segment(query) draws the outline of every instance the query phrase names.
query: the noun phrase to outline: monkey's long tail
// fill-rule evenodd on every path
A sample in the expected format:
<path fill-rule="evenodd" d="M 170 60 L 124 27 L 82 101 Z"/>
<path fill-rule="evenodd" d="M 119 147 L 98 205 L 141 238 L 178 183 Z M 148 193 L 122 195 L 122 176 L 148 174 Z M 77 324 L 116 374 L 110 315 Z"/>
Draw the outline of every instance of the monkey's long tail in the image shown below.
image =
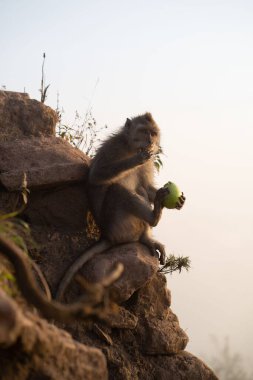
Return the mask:
<path fill-rule="evenodd" d="M 112 245 L 109 241 L 103 240 L 99 241 L 101 242 L 96 243 L 90 248 L 84 252 L 81 256 L 77 258 L 67 270 L 62 279 L 57 290 L 55 298 L 56 300 L 61 301 L 66 290 L 75 274 L 79 271 L 84 264 L 98 254 L 103 252 L 111 247 Z"/>

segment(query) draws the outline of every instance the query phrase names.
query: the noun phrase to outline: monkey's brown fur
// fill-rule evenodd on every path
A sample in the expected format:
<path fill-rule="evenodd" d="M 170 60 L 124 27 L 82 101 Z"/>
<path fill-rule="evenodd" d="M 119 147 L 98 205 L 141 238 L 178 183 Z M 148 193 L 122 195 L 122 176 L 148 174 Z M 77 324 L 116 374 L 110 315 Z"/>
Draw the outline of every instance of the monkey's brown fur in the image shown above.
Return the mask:
<path fill-rule="evenodd" d="M 114 245 L 138 241 L 146 245 L 154 256 L 159 251 L 161 265 L 165 260 L 165 253 L 164 246 L 150 237 L 151 227 L 156 226 L 160 219 L 162 211 L 162 203 L 169 190 L 163 188 L 156 190 L 154 186 L 154 166 L 153 157 L 158 151 L 160 144 L 160 131 L 151 114 L 147 113 L 127 120 L 123 127 L 102 144 L 91 164 L 89 176 L 88 189 L 89 206 L 101 231 L 101 242 L 97 244 L 78 258 L 68 270 L 59 287 L 56 298 L 60 299 L 75 273 L 81 268 L 83 264 L 96 254 Z"/>
<path fill-rule="evenodd" d="M 150 246 L 154 255 L 157 248 L 160 252 L 163 260 L 164 249 L 160 244 L 156 245 L 150 238 L 150 227 L 156 226 L 160 218 L 162 210 L 162 202 L 168 191 L 162 188 L 157 192 L 154 186 L 154 166 L 153 157 L 158 151 L 160 144 L 160 131 L 150 113 L 146 113 L 131 120 L 127 119 L 126 123 L 122 129 L 107 140 L 99 149 L 90 167 L 88 194 L 90 208 L 101 231 L 101 238 L 109 241 L 114 245 L 122 243 L 139 241 Z"/>

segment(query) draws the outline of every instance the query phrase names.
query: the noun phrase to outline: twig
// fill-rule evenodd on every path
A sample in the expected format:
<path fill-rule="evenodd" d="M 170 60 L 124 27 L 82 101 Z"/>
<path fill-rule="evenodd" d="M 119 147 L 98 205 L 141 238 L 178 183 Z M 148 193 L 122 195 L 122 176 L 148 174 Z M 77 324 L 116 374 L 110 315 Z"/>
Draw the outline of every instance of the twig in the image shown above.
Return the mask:
<path fill-rule="evenodd" d="M 101 320 L 105 319 L 107 313 L 112 310 L 114 304 L 108 301 L 108 295 L 103 293 L 104 292 L 98 293 L 94 292 L 94 298 L 85 302 L 84 300 L 75 302 L 69 305 L 65 305 L 56 301 L 49 301 L 40 290 L 37 286 L 33 276 L 28 258 L 20 248 L 0 234 L 0 252 L 8 258 L 14 266 L 17 282 L 24 297 L 40 311 L 46 318 L 58 320 L 67 323 L 72 321 L 75 319 L 88 319 L 96 317 L 100 318 Z M 103 302 L 103 296 L 107 296 L 106 299 L 107 302 Z M 98 288 L 103 286 L 100 284 L 95 284 Z"/>
<path fill-rule="evenodd" d="M 45 78 L 44 67 L 46 56 L 46 55 L 47 54 L 43 53 L 42 71 L 41 83 L 41 87 L 39 91 L 41 92 L 41 102 L 44 103 L 46 99 L 47 95 L 47 91 L 50 85 L 50 84 L 46 86 L 45 85 Z"/>

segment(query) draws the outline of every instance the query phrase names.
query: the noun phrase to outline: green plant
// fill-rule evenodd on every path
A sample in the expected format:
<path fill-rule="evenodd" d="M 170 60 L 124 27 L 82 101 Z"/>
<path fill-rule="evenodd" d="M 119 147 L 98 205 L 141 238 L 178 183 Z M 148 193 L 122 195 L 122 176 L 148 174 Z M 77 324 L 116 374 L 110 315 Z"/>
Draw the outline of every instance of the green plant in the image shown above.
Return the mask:
<path fill-rule="evenodd" d="M 17 218 L 20 211 L 16 211 L 8 214 L 0 214 L 0 235 L 4 236 L 13 242 L 19 247 L 28 255 L 28 251 L 26 242 L 30 241 L 33 245 L 33 241 L 30 234 L 30 230 L 28 225 L 23 221 Z M 1 265 L 0 268 L 0 286 L 5 292 L 11 296 L 15 296 L 17 293 L 16 280 L 14 276 L 10 272 L 8 269 Z"/>
<path fill-rule="evenodd" d="M 162 153 L 163 155 L 163 151 L 161 146 L 160 146 L 158 151 L 154 156 L 154 164 L 157 171 L 159 172 L 162 167 L 163 167 L 163 163 L 160 156 L 161 156 Z"/>
<path fill-rule="evenodd" d="M 20 189 L 20 193 L 22 201 L 22 203 L 19 209 L 5 214 L 0 214 L 0 234 L 2 234 L 6 237 L 12 241 L 24 251 L 27 253 L 28 252 L 27 247 L 25 241 L 29 241 L 33 246 L 33 240 L 32 240 L 29 227 L 27 223 L 17 217 L 24 211 L 24 210 L 28 202 L 28 196 L 30 192 L 27 186 L 27 176 L 24 171 L 22 182 Z M 16 202 L 19 203 L 19 201 Z"/>
<path fill-rule="evenodd" d="M 17 211 L 7 214 L 0 214 L 0 234 L 1 234 L 7 238 L 12 241 L 25 252 L 28 253 L 28 251 L 26 241 L 29 241 L 31 244 L 33 241 L 30 234 L 30 230 L 28 224 L 22 220 L 16 217 L 19 213 L 19 211 Z"/>
<path fill-rule="evenodd" d="M 176 271 L 179 271 L 180 274 L 183 268 L 184 269 L 187 271 L 190 269 L 190 265 L 191 263 L 189 257 L 185 257 L 181 256 L 176 257 L 176 256 L 172 254 L 167 257 L 166 258 L 165 264 L 159 269 L 159 272 L 166 274 L 171 274 Z"/>
<path fill-rule="evenodd" d="M 8 270 L 3 267 L 0 266 L 0 286 L 9 296 L 13 297 L 17 295 L 16 279 L 15 278 Z"/>
<path fill-rule="evenodd" d="M 27 223 L 17 217 L 21 211 L 12 212 L 8 214 L 0 215 L 0 237 L 1 235 L 11 241 L 23 251 L 25 255 L 29 255 L 27 245 L 28 243 L 30 248 L 36 248 L 36 244 L 31 236 L 30 229 Z M 40 268 L 33 260 L 30 260 L 31 265 L 44 289 L 48 299 L 51 300 L 51 293 L 47 282 L 45 277 Z M 1 283 L 1 277 L 0 279 L 0 285 Z"/>

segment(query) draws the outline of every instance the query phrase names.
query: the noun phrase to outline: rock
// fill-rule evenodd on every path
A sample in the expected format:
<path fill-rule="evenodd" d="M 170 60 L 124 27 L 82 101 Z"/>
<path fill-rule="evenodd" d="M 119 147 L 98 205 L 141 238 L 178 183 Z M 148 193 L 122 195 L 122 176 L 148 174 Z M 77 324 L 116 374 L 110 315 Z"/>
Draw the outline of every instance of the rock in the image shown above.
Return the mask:
<path fill-rule="evenodd" d="M 147 380 L 145 379 L 154 380 L 218 380 L 218 379 L 211 369 L 207 367 L 205 363 L 193 355 L 189 353 L 184 351 L 175 355 L 165 356 L 161 356 L 149 357 L 149 363 L 144 363 L 138 375 L 134 380 Z M 115 380 L 119 380 L 117 377 Z"/>
<path fill-rule="evenodd" d="M 32 237 L 35 242 L 35 244 L 28 242 L 29 250 L 30 254 L 32 257 L 40 267 L 42 271 L 45 275 L 53 295 L 55 294 L 59 283 L 63 275 L 74 260 L 86 250 L 87 246 L 87 237 L 84 229 L 73 230 L 70 225 L 69 229 L 65 227 L 54 227 L 52 224 L 48 226 L 38 225 L 32 225 Z M 70 302 L 77 298 L 76 293 L 74 293 L 71 297 Z M 76 284 L 73 280 L 73 285 L 74 289 Z"/>
<path fill-rule="evenodd" d="M 169 308 L 171 305 L 171 293 L 167 286 L 167 281 L 165 276 L 161 273 L 157 272 L 148 283 L 137 292 L 136 293 L 134 307 L 131 308 L 136 315 L 148 316 L 155 317 L 159 319 L 164 319 L 168 317 L 169 313 Z"/>
<path fill-rule="evenodd" d="M 0 143 L 0 181 L 4 187 L 10 191 L 16 191 L 21 189 L 25 172 L 27 181 L 27 186 L 29 189 L 38 188 L 46 188 L 58 185 L 71 183 L 86 180 L 88 172 L 89 159 L 80 151 L 74 148 L 67 142 L 61 138 L 53 137 L 48 138 L 44 137 L 38 138 L 21 139 L 14 141 L 8 141 Z"/>
<path fill-rule="evenodd" d="M 131 342 L 127 342 L 130 346 L 128 350 L 122 350 L 122 345 L 121 347 L 117 345 L 114 337 L 113 346 L 104 346 L 103 351 L 107 357 L 110 379 L 117 380 L 181 380 L 218 380 L 218 379 L 213 372 L 205 363 L 194 356 L 184 351 L 174 355 L 166 355 L 146 356 L 142 355 L 132 347 Z"/>
<path fill-rule="evenodd" d="M 188 338 L 185 332 L 180 327 L 177 316 L 170 310 L 171 296 L 169 291 L 167 288 L 166 279 L 164 275 L 158 272 L 148 283 L 137 292 L 134 304 L 130 309 L 132 313 L 138 317 L 137 332 L 138 342 L 140 349 L 147 354 L 154 355 L 174 354 L 184 350 L 188 342 Z"/>
<path fill-rule="evenodd" d="M 71 380 L 81 380 L 85 379 L 90 380 L 108 380 L 106 360 L 101 351 L 95 348 L 85 346 L 73 340 L 69 334 L 35 315 L 29 312 L 23 313 L 14 301 L 7 296 L 0 290 L 0 297 L 2 301 L 0 304 L 0 318 L 4 321 L 6 306 L 17 316 L 14 320 L 13 330 L 9 329 L 10 336 L 6 333 L 2 334 L 0 329 L 1 343 L 7 345 L 12 344 L 11 352 L 7 349 L 0 348 L 0 376 L 1 380 L 12 380 L 41 379 L 54 380 L 58 379 Z M 19 344 L 14 344 L 17 340 Z M 6 342 L 2 342 L 4 338 Z"/>
<path fill-rule="evenodd" d="M 53 188 L 38 190 L 34 190 L 29 194 L 27 207 L 23 213 L 23 218 L 33 226 L 53 227 L 59 229 L 67 231 L 85 231 L 86 225 L 86 217 L 88 205 L 84 183 L 73 183 Z"/>
<path fill-rule="evenodd" d="M 109 274 L 116 263 L 121 262 L 124 266 L 124 270 L 123 274 L 111 287 L 113 293 L 118 303 L 125 301 L 131 297 L 134 292 L 146 284 L 154 275 L 157 271 L 159 263 L 157 258 L 151 255 L 150 251 L 143 245 L 138 243 L 131 243 L 117 246 L 105 252 L 100 254 L 85 264 L 81 271 L 81 272 L 86 279 L 91 282 L 99 282 L 103 278 Z"/>
<path fill-rule="evenodd" d="M 108 326 L 113 327 L 111 328 L 130 329 L 135 329 L 137 325 L 138 319 L 136 316 L 129 311 L 123 307 L 119 306 L 117 311 L 111 314 L 109 314 L 104 318 L 104 322 L 106 322 Z"/>
<path fill-rule="evenodd" d="M 188 338 L 185 332 L 180 328 L 179 323 L 174 313 L 170 309 L 167 319 L 161 320 L 154 318 L 145 318 L 139 319 L 139 323 L 137 329 L 140 340 L 140 349 L 145 353 L 149 355 L 166 355 L 179 353 L 180 351 L 184 350 L 188 342 Z"/>
<path fill-rule="evenodd" d="M 49 107 L 38 101 L 33 99 L 30 99 L 28 94 L 8 91 L 0 91 L 0 141 L 12 141 L 18 138 L 36 136 L 38 137 L 43 136 L 53 136 L 55 133 L 55 128 L 58 118 L 57 113 Z"/>

